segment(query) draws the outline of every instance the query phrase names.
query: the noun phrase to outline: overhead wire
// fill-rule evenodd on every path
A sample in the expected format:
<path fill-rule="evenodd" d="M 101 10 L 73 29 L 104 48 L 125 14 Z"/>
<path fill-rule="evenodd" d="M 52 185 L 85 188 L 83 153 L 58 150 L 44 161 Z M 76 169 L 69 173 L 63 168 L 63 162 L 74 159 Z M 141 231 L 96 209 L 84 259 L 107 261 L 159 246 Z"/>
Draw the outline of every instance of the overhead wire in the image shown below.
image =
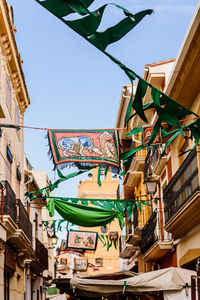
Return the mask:
<path fill-rule="evenodd" d="M 65 129 L 57 129 L 42 127 L 36 127 L 32 126 L 20 125 L 8 123 L 0 123 L 0 127 L 4 125 L 9 126 L 14 126 L 22 128 L 26 129 L 41 130 L 47 131 L 50 130 L 74 130 L 78 131 L 79 130 L 84 130 L 82 129 L 69 129 L 71 128 Z M 195 116 L 191 118 L 186 118 L 179 120 L 179 122 L 183 122 L 188 121 L 200 119 L 200 117 Z M 103 128 L 100 130 L 124 130 L 124 129 L 128 130 L 127 127 L 121 127 L 117 128 L 117 127 L 115 128 Z M 160 123 L 163 125 L 164 125 L 168 124 L 165 122 Z M 86 130 L 97 130 L 95 129 L 83 129 Z M 147 126 L 148 124 L 144 124 L 140 126 Z M 149 124 L 150 125 L 152 125 L 153 124 Z M 15 129 L 14 127 L 12 128 Z"/>

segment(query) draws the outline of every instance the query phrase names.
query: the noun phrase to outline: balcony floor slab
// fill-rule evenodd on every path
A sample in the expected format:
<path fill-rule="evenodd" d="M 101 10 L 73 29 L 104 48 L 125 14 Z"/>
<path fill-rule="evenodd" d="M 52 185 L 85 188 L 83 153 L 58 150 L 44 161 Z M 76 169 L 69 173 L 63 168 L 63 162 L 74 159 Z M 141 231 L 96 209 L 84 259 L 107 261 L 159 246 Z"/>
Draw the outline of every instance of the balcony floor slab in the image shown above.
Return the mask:
<path fill-rule="evenodd" d="M 160 259 L 165 256 L 168 252 L 172 250 L 174 246 L 173 243 L 173 241 L 158 241 L 143 255 L 143 259 L 146 261 L 156 261 Z"/>
<path fill-rule="evenodd" d="M 199 211 L 200 203 L 200 191 L 197 191 L 175 214 L 168 220 L 165 226 L 165 230 L 171 233 L 173 233 L 172 234 L 174 238 L 178 238 L 184 235 L 197 225 L 200 224 L 200 209 Z"/>

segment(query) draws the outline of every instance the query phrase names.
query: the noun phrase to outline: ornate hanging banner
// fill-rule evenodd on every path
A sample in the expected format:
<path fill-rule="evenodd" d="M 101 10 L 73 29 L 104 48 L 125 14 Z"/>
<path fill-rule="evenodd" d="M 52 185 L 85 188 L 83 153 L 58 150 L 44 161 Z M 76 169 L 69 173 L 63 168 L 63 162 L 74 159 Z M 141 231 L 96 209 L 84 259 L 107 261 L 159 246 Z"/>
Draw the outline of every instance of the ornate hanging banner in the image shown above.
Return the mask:
<path fill-rule="evenodd" d="M 142 126 L 142 136 L 143 144 L 144 146 L 148 146 L 149 141 L 152 135 L 152 133 L 154 129 L 154 125 L 149 125 L 147 126 Z M 155 138 L 152 142 L 151 145 L 158 145 L 162 144 L 161 130 L 159 130 L 158 133 Z"/>
<path fill-rule="evenodd" d="M 69 231 L 67 237 L 67 248 L 79 249 L 84 250 L 96 250 L 96 249 L 98 234 L 97 232 L 81 231 L 77 231 L 73 230 L 75 231 Z"/>
<path fill-rule="evenodd" d="M 107 129 L 103 130 L 49 130 L 48 134 L 50 149 L 54 162 L 55 168 L 60 165 L 61 168 L 69 166 L 74 165 L 80 168 L 83 167 L 90 167 L 93 165 L 98 165 L 106 167 L 112 166 L 112 172 L 118 170 L 120 166 L 119 155 L 119 148 L 118 135 L 116 129 Z"/>

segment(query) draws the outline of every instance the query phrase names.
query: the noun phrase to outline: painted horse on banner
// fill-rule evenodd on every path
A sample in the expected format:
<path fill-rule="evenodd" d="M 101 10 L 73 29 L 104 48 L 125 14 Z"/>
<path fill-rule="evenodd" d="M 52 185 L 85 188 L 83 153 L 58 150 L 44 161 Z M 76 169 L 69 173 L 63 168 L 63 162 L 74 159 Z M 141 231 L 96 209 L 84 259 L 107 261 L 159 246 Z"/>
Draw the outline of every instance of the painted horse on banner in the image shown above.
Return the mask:
<path fill-rule="evenodd" d="M 65 157 L 69 157 L 70 155 L 71 154 L 75 156 L 77 155 L 86 156 L 83 152 L 85 150 L 86 150 L 90 153 L 94 153 L 99 155 L 102 156 L 103 154 L 99 148 L 95 147 L 90 137 L 86 136 L 77 136 L 73 137 L 66 137 L 59 139 L 57 143 L 59 148 L 63 150 L 63 154 Z"/>

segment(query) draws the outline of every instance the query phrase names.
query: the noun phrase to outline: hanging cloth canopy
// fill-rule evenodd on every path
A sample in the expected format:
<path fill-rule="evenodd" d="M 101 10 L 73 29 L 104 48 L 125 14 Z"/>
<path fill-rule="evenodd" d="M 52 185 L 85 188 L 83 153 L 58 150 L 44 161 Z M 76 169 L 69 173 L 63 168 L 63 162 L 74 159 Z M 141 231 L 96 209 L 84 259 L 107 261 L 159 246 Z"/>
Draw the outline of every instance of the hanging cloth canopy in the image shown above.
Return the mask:
<path fill-rule="evenodd" d="M 100 208 L 89 206 L 81 205 L 73 203 L 70 203 L 63 200 L 60 200 L 52 198 L 48 201 L 47 206 L 47 208 L 51 217 L 55 216 L 54 215 L 55 210 L 66 220 L 70 222 L 79 226 L 88 227 L 92 227 L 103 226 L 107 224 L 112 222 L 115 218 L 118 218 L 121 229 L 124 225 L 123 217 L 122 215 L 119 211 L 111 210 Z"/>

